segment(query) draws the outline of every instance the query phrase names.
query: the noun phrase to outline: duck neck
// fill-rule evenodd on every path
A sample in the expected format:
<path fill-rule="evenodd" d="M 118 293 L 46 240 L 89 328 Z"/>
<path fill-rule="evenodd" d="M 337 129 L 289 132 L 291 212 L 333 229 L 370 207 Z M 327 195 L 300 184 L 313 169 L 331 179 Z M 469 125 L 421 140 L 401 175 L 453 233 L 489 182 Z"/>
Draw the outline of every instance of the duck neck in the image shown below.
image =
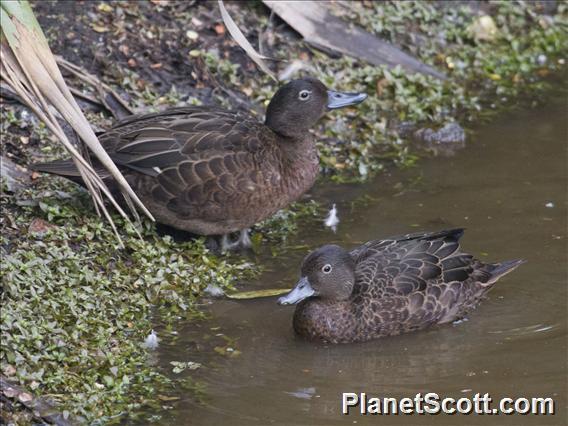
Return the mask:
<path fill-rule="evenodd" d="M 288 190 L 299 196 L 311 187 L 315 181 L 319 172 L 319 160 L 314 137 L 308 133 L 301 136 L 290 138 L 280 138 L 280 144 L 282 155 L 282 167 L 281 172 L 284 179 L 284 183 L 288 186 Z"/>

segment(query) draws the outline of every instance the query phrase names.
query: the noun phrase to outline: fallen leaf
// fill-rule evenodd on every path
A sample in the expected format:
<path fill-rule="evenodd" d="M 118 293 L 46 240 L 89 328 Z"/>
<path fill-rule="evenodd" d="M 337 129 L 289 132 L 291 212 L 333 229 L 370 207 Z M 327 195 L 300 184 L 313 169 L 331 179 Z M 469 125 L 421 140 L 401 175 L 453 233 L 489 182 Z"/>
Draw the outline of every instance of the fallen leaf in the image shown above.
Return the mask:
<path fill-rule="evenodd" d="M 56 228 L 54 227 L 56 226 L 40 218 L 34 218 L 30 224 L 28 228 L 28 232 L 33 234 L 40 235 L 40 236 L 44 234 L 50 229 Z"/>
<path fill-rule="evenodd" d="M 16 396 L 17 395 L 17 391 L 13 388 L 9 387 L 2 389 L 3 396 L 4 395 L 8 398 L 12 398 Z"/>
<path fill-rule="evenodd" d="M 32 400 L 33 398 L 31 394 L 24 392 L 18 395 L 18 399 L 22 402 L 28 402 Z"/>
<path fill-rule="evenodd" d="M 100 3 L 97 7 L 97 8 L 99 11 L 108 13 L 113 11 L 113 9 L 111 5 L 107 3 Z"/>
<path fill-rule="evenodd" d="M 498 30 L 495 22 L 492 17 L 488 15 L 485 15 L 478 18 L 473 22 L 469 28 L 469 30 L 476 41 L 492 41 L 496 38 L 498 34 Z"/>
<path fill-rule="evenodd" d="M 186 35 L 190 40 L 195 41 L 199 38 L 199 34 L 196 32 L 191 30 L 187 30 L 189 31 L 186 31 Z"/>
<path fill-rule="evenodd" d="M 383 94 L 386 87 L 390 85 L 390 83 L 386 78 L 382 78 L 378 80 L 376 84 L 376 92 L 379 97 Z"/>
<path fill-rule="evenodd" d="M 130 58 L 127 63 L 128 63 L 129 66 L 132 67 L 132 68 L 137 67 L 137 63 L 135 59 L 134 58 Z"/>
<path fill-rule="evenodd" d="M 264 289 L 266 290 L 261 290 L 241 292 L 233 293 L 225 295 L 232 299 L 251 299 L 265 297 L 270 297 L 280 295 L 288 292 L 292 289 Z"/>
<path fill-rule="evenodd" d="M 150 65 L 150 68 L 154 69 L 158 69 L 162 67 L 162 63 L 155 63 Z"/>
<path fill-rule="evenodd" d="M 203 26 L 203 21 L 195 17 L 192 17 L 191 20 L 191 22 L 194 26 L 199 27 Z"/>
<path fill-rule="evenodd" d="M 547 69 L 543 68 L 538 70 L 537 69 L 537 74 L 541 77 L 545 77 L 549 75 L 550 73 L 551 72 Z"/>
<path fill-rule="evenodd" d="M 128 45 L 123 45 L 125 44 L 118 46 L 118 50 L 126 56 L 130 55 L 129 54 L 129 49 Z"/>
<path fill-rule="evenodd" d="M 218 23 L 214 25 L 214 29 L 217 35 L 224 35 L 226 31 L 224 24 L 220 23 Z"/>
<path fill-rule="evenodd" d="M 94 23 L 92 23 L 91 26 L 91 28 L 95 31 L 99 33 L 104 33 L 110 31 L 110 30 L 108 27 L 99 25 Z"/>
<path fill-rule="evenodd" d="M 8 364 L 4 366 L 2 370 L 5 375 L 9 377 L 15 375 L 16 373 L 16 368 L 13 366 L 9 364 Z"/>

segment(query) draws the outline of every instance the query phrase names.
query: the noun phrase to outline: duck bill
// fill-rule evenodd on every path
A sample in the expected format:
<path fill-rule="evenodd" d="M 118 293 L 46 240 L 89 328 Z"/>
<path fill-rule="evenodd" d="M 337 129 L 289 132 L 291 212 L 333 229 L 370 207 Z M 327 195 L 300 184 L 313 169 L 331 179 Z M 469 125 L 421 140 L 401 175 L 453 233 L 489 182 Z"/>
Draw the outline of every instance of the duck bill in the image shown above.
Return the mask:
<path fill-rule="evenodd" d="M 280 305 L 288 305 L 295 304 L 311 296 L 315 293 L 308 280 L 306 277 L 302 277 L 298 282 L 295 287 L 291 292 L 286 295 L 279 298 L 277 303 Z"/>
<path fill-rule="evenodd" d="M 362 102 L 367 98 L 367 94 L 363 93 L 351 93 L 339 92 L 328 90 L 328 100 L 327 107 L 331 110 L 341 108 L 352 105 L 358 104 Z"/>

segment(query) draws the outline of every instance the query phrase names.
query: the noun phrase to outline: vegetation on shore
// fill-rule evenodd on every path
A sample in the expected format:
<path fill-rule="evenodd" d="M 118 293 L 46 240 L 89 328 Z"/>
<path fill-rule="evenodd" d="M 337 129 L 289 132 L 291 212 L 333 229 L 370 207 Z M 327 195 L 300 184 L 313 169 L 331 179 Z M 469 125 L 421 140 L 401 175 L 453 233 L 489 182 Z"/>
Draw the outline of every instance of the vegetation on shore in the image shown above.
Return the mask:
<path fill-rule="evenodd" d="M 108 422 L 143 405 L 159 404 L 157 389 L 167 395 L 171 380 L 149 362 L 149 349 L 142 344 L 152 329 L 154 315 L 163 323 L 173 323 L 197 316 L 197 302 L 210 283 L 226 290 L 258 273 L 262 265 L 238 256 L 219 257 L 212 254 L 201 239 L 183 242 L 156 233 L 155 225 L 143 222 L 139 240 L 132 229 L 115 215 L 127 248 L 121 250 L 106 223 L 96 215 L 85 191 L 60 179 L 34 176 L 27 188 L 9 192 L 3 183 L 0 246 L 2 257 L 0 374 L 56 402 L 62 411 Z M 373 67 L 349 58 L 334 59 L 305 45 L 280 22 L 269 21 L 269 12 L 259 4 L 227 4 L 232 15 L 254 45 L 260 36 L 267 57 L 302 61 L 305 72 L 340 90 L 366 91 L 371 96 L 357 108 L 328 116 L 317 127 L 323 175 L 338 181 L 367 179 L 387 167 L 413 165 L 422 151 L 420 143 L 407 136 L 424 127 L 437 129 L 453 121 L 465 127 L 511 105 L 523 95 L 543 93 L 548 76 L 565 69 L 564 57 L 568 43 L 568 6 L 560 1 L 549 11 L 540 3 L 489 2 L 483 11 L 468 6 L 448 7 L 442 2 L 350 2 L 347 10 L 336 10 L 337 14 L 392 42 L 448 75 L 444 81 L 395 68 Z M 89 2 L 78 7 L 66 2 L 39 2 L 33 5 L 55 51 L 91 71 L 126 97 L 134 108 L 159 108 L 186 103 L 216 103 L 260 114 L 275 89 L 274 83 L 258 71 L 225 33 L 215 3 L 193 5 L 163 1 L 145 2 Z M 22 165 L 63 155 L 44 128 L 18 105 L 2 103 L 2 154 Z M 255 241 L 268 251 L 269 241 L 280 241 L 294 229 L 298 218 L 322 214 L 314 203 L 303 203 L 259 227 Z M 90 111 L 87 117 L 100 128 L 108 127 L 110 120 L 102 111 Z M 15 419 L 29 415 L 16 411 Z M 272 64 L 282 70 L 287 64 Z"/>

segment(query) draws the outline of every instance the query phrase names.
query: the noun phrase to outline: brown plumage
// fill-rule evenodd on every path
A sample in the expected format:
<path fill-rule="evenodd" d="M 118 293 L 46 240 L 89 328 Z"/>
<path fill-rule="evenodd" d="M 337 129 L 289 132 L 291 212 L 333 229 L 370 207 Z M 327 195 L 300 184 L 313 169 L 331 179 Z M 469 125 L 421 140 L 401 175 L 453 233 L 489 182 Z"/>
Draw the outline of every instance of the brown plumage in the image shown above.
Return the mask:
<path fill-rule="evenodd" d="M 318 171 L 318 158 L 314 139 L 308 129 L 328 110 L 358 103 L 365 99 L 366 95 L 331 92 L 317 79 L 308 78 L 292 81 L 279 89 L 268 106 L 265 124 L 247 114 L 210 107 L 195 106 L 169 109 L 163 112 L 132 116 L 120 122 L 98 138 L 138 195 L 159 222 L 200 235 L 225 234 L 247 228 L 268 217 L 297 199 L 314 184 Z M 72 162 L 67 160 L 35 165 L 36 170 L 57 174 L 76 180 L 81 179 Z M 112 188 L 113 183 L 101 167 L 97 167 Z"/>
<path fill-rule="evenodd" d="M 524 261 L 516 260 L 493 264 L 485 264 L 460 251 L 459 240 L 463 233 L 462 228 L 434 233 L 412 234 L 369 242 L 348 252 L 338 246 L 332 245 L 323 246 L 307 256 L 302 265 L 301 278 L 295 289 L 287 295 L 279 299 L 279 304 L 291 304 L 300 302 L 295 311 L 293 322 L 296 333 L 311 340 L 321 340 L 334 343 L 359 342 L 425 328 L 432 325 L 450 322 L 461 318 L 476 305 L 499 278 L 515 269 Z"/>

